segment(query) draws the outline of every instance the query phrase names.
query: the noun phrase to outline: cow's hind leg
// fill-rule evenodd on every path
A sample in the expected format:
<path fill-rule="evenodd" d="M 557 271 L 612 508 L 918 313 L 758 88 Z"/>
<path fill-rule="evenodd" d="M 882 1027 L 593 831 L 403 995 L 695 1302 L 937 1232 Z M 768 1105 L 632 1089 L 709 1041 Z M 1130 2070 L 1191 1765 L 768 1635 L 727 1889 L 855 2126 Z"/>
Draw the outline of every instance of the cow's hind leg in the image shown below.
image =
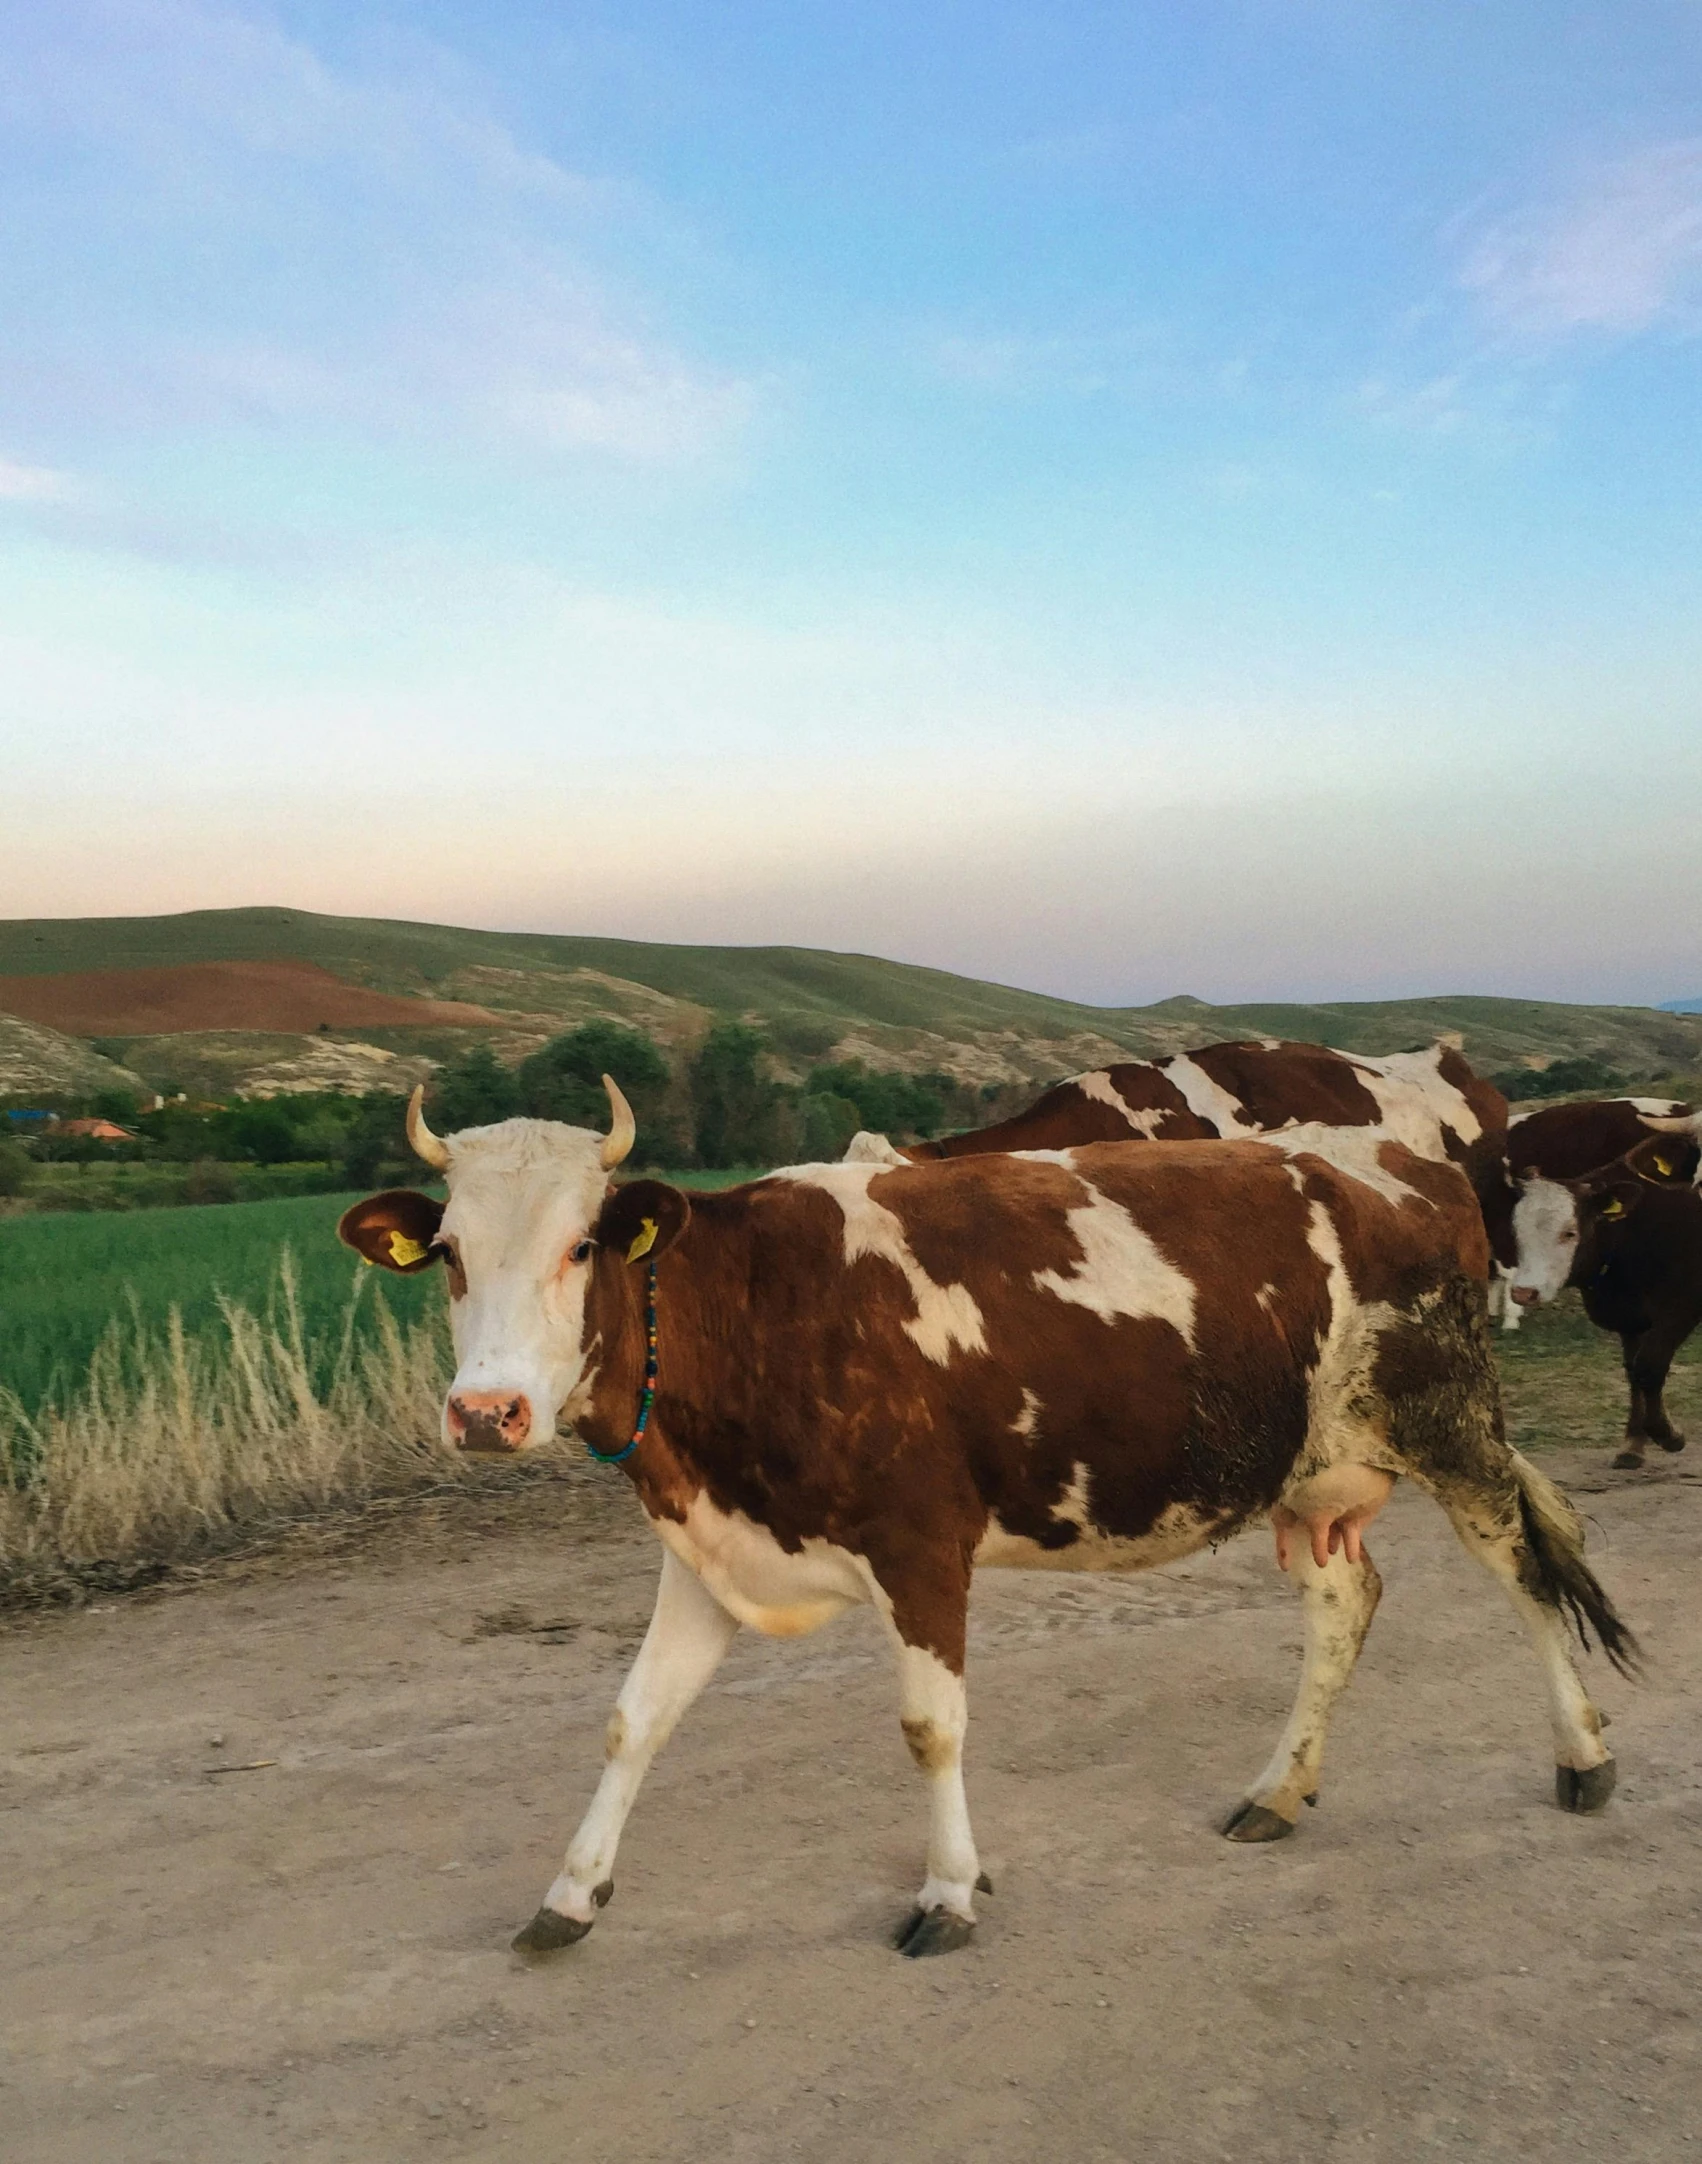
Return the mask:
<path fill-rule="evenodd" d="M 1647 1442 L 1652 1441 L 1665 1452 L 1679 1452 L 1685 1447 L 1685 1436 L 1673 1426 L 1664 1406 L 1664 1389 L 1676 1351 L 1698 1319 L 1694 1312 L 1686 1311 L 1642 1332 L 1622 1334 L 1623 1360 L 1631 1397 L 1624 1445 L 1612 1463 L 1619 1468 L 1641 1467 Z"/>
<path fill-rule="evenodd" d="M 740 1625 L 673 1553 L 665 1553 L 654 1613 L 644 1642 L 623 1686 L 607 1730 L 605 1768 L 592 1801 L 569 1847 L 563 1867 L 533 1919 L 512 1941 L 517 1951 L 548 1953 L 585 1937 L 612 1893 L 614 1860 L 624 1823 L 650 1762 L 721 1661 Z"/>
<path fill-rule="evenodd" d="M 962 1762 L 968 1705 L 963 1678 L 931 1651 L 907 1643 L 895 1632 L 902 1728 L 907 1748 L 929 1787 L 930 1822 L 926 1877 L 915 1905 L 893 1941 L 899 1951 L 913 1958 L 952 1951 L 967 1943 L 975 1925 L 974 1894 L 991 1889 L 980 1870 L 964 1789 Z"/>
<path fill-rule="evenodd" d="M 1304 1610 L 1305 1634 L 1302 1676 L 1293 1709 L 1272 1758 L 1223 1828 L 1228 1839 L 1243 1843 L 1275 1840 L 1293 1832 L 1303 1802 L 1315 1801 L 1328 1720 L 1334 1702 L 1348 1683 L 1381 1594 L 1381 1581 L 1369 1557 L 1361 1551 L 1356 1561 L 1340 1546 L 1320 1564 L 1304 1540 L 1290 1551 L 1286 1567 L 1299 1584 Z"/>
<path fill-rule="evenodd" d="M 1569 1609 L 1584 1638 L 1592 1627 L 1612 1662 L 1625 1673 L 1635 1669 L 1637 1645 L 1584 1560 L 1581 1525 L 1567 1498 L 1518 1453 L 1508 1449 L 1509 1477 L 1506 1493 L 1469 1492 L 1450 1483 L 1436 1492 L 1462 1543 L 1501 1584 L 1532 1641 L 1545 1677 L 1555 1749 L 1557 1800 L 1564 1809 L 1587 1813 L 1605 1808 L 1617 1779 L 1613 1757 L 1602 1739 L 1603 1720 L 1587 1695 L 1574 1664 L 1563 1615 Z"/>

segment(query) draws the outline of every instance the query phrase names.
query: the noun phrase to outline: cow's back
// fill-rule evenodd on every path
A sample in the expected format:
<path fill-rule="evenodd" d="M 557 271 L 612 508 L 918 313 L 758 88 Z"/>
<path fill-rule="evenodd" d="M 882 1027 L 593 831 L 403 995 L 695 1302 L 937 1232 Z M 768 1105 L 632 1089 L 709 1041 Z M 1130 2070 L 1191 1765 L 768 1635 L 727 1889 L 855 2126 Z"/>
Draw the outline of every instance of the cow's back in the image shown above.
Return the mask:
<path fill-rule="evenodd" d="M 1506 1125 L 1506 1101 L 1449 1045 L 1376 1059 L 1319 1045 L 1262 1039 L 1228 1042 L 1156 1060 L 1120 1063 L 1055 1084 L 1025 1111 L 993 1126 L 910 1146 L 903 1154 L 914 1161 L 1139 1139 L 1168 1142 L 1242 1137 L 1300 1126 L 1359 1128 L 1387 1135 L 1421 1154 L 1463 1160 Z"/>

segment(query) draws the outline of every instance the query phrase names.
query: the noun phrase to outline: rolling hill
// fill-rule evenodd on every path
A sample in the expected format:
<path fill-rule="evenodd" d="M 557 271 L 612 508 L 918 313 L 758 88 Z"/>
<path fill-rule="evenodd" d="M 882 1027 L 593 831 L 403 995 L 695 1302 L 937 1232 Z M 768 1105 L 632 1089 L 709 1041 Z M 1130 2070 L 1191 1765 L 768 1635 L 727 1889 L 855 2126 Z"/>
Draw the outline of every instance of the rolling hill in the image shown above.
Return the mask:
<path fill-rule="evenodd" d="M 414 1075 L 423 1063 L 483 1038 L 511 1059 L 585 1018 L 608 1016 L 641 1027 L 676 1053 L 689 1051 L 716 1017 L 746 1018 L 767 1030 L 780 1071 L 797 1075 L 819 1060 L 860 1058 L 877 1067 L 942 1068 L 974 1083 L 1035 1083 L 1119 1056 L 1169 1052 L 1227 1037 L 1268 1033 L 1384 1053 L 1454 1032 L 1477 1065 L 1489 1070 L 1591 1054 L 1632 1077 L 1693 1073 L 1702 1066 L 1702 1017 L 1646 1008 L 1573 1005 L 1461 995 L 1395 1001 L 1217 1006 L 1181 995 L 1146 1007 L 1095 1007 L 876 957 L 799 948 L 665 945 L 598 937 L 499 932 L 254 908 L 156 917 L 0 921 L 0 1010 L 73 1038 L 160 1086 L 298 1088 L 320 1073 Z"/>

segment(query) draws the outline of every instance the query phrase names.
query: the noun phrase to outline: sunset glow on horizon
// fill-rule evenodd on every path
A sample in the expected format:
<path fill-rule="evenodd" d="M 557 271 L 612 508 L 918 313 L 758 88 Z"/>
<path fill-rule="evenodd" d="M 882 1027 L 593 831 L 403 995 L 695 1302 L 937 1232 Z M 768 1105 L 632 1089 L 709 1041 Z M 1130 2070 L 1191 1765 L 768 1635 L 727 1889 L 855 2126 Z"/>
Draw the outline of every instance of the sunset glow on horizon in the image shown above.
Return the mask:
<path fill-rule="evenodd" d="M 1207 6 L 527 7 L 370 0 L 69 0 L 0 21 L 0 916 L 87 916 L 257 904 L 539 931 L 858 949 L 1090 1000 L 1360 998 L 1457 991 L 1634 1002 L 1702 993 L 1702 125 L 1702 16 L 1668 5 L 1218 0 Z"/>

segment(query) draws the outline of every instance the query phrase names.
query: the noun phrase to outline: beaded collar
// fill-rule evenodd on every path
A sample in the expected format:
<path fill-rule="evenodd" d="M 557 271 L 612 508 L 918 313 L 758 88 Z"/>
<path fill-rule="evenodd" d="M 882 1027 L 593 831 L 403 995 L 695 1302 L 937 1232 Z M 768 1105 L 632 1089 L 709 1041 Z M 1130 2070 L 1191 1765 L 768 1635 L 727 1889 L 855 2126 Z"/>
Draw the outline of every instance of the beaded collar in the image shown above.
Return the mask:
<path fill-rule="evenodd" d="M 645 1433 L 655 1398 L 658 1369 L 657 1352 L 658 1341 L 656 1304 L 657 1266 L 653 1260 L 647 1267 L 647 1292 L 645 1316 L 646 1353 L 643 1384 L 635 1427 L 627 1444 L 617 1452 L 603 1453 L 586 1439 L 587 1453 L 599 1464 L 614 1465 L 624 1462 L 637 1448 Z"/>

